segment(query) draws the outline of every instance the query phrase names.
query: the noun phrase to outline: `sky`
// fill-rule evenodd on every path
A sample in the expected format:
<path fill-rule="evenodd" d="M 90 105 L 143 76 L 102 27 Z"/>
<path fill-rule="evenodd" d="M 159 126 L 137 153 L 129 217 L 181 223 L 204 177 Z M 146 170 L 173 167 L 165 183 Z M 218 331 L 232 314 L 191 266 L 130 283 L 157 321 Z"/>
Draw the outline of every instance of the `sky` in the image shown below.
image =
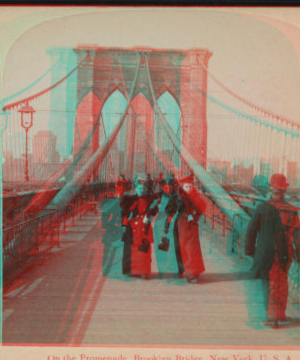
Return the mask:
<path fill-rule="evenodd" d="M 7 11 L 8 24 L 17 31 L 25 21 L 33 25 L 50 14 L 60 18 L 44 22 L 20 33 L 20 37 L 16 40 L 7 53 L 4 68 L 4 94 L 8 96 L 27 86 L 46 72 L 55 59 L 51 60 L 47 52 L 53 46 L 75 47 L 79 44 L 107 47 L 123 47 L 128 48 L 137 46 L 150 47 L 161 49 L 178 49 L 205 48 L 213 53 L 209 63 L 211 73 L 232 90 L 249 101 L 268 110 L 296 121 L 300 121 L 300 82 L 299 59 L 300 29 L 294 26 L 300 23 L 300 11 L 289 12 L 285 9 L 281 12 L 261 11 L 262 15 L 252 10 L 245 11 L 247 15 L 240 13 L 235 9 L 231 11 L 219 9 L 130 9 L 105 9 L 93 8 L 81 10 L 74 8 L 72 12 L 93 12 L 88 14 L 77 14 L 69 15 L 68 11 L 57 13 L 51 9 L 36 9 L 32 12 L 23 7 L 26 14 L 22 17 L 18 17 L 12 12 Z M 211 95 L 221 100 L 229 101 L 210 77 L 208 77 L 208 88 Z M 219 124 L 210 124 L 211 134 L 210 142 L 212 149 L 218 141 L 217 130 Z M 31 91 L 41 90 L 51 83 L 49 75 Z M 287 23 L 277 19 L 290 19 Z"/>
<path fill-rule="evenodd" d="M 299 62 L 296 50 L 289 39 L 280 30 L 266 22 L 249 16 L 219 11 L 203 11 L 199 9 L 192 12 L 179 9 L 172 11 L 159 11 L 155 9 L 144 11 L 140 9 L 134 10 L 123 10 L 111 12 L 69 16 L 62 19 L 53 20 L 34 27 L 23 34 L 14 44 L 7 55 L 4 74 L 4 88 L 7 96 L 25 87 L 44 73 L 51 65 L 50 59 L 46 51 L 53 46 L 76 46 L 80 44 L 96 44 L 100 46 L 125 47 L 141 46 L 168 49 L 206 48 L 214 53 L 209 62 L 209 68 L 214 75 L 234 91 L 257 104 L 278 113 L 295 119 L 299 118 L 300 105 L 298 99 L 300 92 L 300 81 Z"/>

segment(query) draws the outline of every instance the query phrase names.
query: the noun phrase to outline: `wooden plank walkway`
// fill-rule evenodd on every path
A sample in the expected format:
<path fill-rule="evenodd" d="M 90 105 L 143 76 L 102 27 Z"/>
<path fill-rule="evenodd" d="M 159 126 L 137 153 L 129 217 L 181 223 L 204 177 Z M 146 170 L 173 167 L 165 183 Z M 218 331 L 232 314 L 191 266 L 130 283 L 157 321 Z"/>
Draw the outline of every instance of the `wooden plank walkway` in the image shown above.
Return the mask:
<path fill-rule="evenodd" d="M 7 344 L 110 344 L 129 345 L 133 344 L 180 345 L 226 345 L 279 346 L 300 345 L 300 328 L 298 323 L 275 329 L 267 328 L 258 324 L 263 311 L 259 280 L 248 280 L 243 271 L 247 269 L 243 261 L 236 265 L 218 250 L 209 251 L 209 232 L 204 231 L 201 243 L 206 269 L 199 282 L 195 284 L 187 283 L 185 279 L 178 279 L 170 276 L 164 279 L 158 279 L 153 248 L 153 276 L 151 280 L 133 279 L 125 279 L 121 273 L 121 263 L 123 243 L 117 241 L 110 251 L 111 265 L 108 277 L 102 276 L 102 258 L 103 252 L 101 218 L 100 212 L 98 216 L 87 214 L 72 226 L 70 222 L 66 233 L 61 236 L 61 248 L 55 248 L 47 254 L 32 261 L 4 293 L 3 334 L 3 342 Z M 299 317 L 299 310 L 291 306 L 288 310 L 288 316 Z"/>

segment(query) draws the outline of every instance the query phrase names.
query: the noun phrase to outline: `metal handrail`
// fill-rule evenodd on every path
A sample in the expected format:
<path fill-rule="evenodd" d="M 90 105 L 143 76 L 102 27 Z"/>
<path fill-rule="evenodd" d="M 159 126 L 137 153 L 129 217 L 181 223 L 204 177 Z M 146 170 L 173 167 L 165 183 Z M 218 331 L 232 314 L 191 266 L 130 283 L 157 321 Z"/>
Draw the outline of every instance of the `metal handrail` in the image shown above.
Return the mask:
<path fill-rule="evenodd" d="M 3 231 L 3 272 L 6 277 L 11 272 L 35 250 L 34 254 L 39 254 L 44 252 L 55 246 L 60 247 L 60 233 L 66 231 L 66 221 L 68 217 L 72 217 L 73 225 L 75 214 L 89 197 L 93 196 L 96 197 L 96 194 L 105 193 L 106 190 L 102 183 L 97 184 L 89 184 L 84 193 L 80 193 L 75 197 L 71 203 L 63 205 L 59 208 L 38 209 L 24 213 L 24 219 L 10 223 Z M 63 223 L 63 229 L 60 228 Z"/>
<path fill-rule="evenodd" d="M 14 269 L 15 265 L 19 265 L 34 249 L 39 253 L 45 251 L 41 247 L 51 248 L 54 246 L 60 247 L 60 227 L 62 220 L 65 228 L 66 216 L 69 215 L 74 215 L 74 211 L 69 211 L 69 205 L 61 209 L 48 209 L 46 212 L 20 222 L 11 225 L 3 230 L 3 257 L 4 261 L 3 265 L 4 275 L 11 272 Z"/>

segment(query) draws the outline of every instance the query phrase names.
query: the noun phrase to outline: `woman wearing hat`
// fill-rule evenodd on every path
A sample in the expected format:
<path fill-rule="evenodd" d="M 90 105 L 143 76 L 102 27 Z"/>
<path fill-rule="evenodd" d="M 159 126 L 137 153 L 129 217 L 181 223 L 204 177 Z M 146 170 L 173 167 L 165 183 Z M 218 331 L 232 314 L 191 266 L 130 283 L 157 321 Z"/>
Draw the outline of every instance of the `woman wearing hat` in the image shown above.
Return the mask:
<path fill-rule="evenodd" d="M 181 180 L 180 183 L 182 189 L 180 198 L 178 196 L 176 207 L 178 214 L 175 224 L 174 232 L 175 244 L 178 243 L 179 247 L 177 254 L 178 265 L 182 261 L 183 268 L 182 271 L 184 276 L 190 281 L 197 279 L 198 275 L 204 272 L 205 268 L 201 250 L 200 241 L 198 220 L 205 210 L 206 204 L 200 193 L 196 190 L 193 184 L 193 177 L 189 176 Z"/>
<path fill-rule="evenodd" d="M 123 271 L 124 274 L 146 277 L 151 273 L 151 245 L 153 242 L 153 237 L 151 225 L 151 217 L 155 216 L 157 212 L 157 197 L 153 196 L 145 195 L 145 190 L 144 186 L 145 178 L 141 176 L 137 176 L 134 181 L 135 190 L 135 194 L 127 198 L 127 203 L 131 203 L 126 216 L 123 221 L 123 225 L 126 229 L 124 239 Z"/>
<path fill-rule="evenodd" d="M 155 253 L 158 270 L 160 277 L 162 278 L 164 273 L 174 274 L 178 274 L 178 269 L 174 239 L 174 223 L 172 211 L 165 211 L 169 209 L 174 202 L 176 202 L 177 195 L 175 189 L 175 182 L 173 177 L 170 177 L 163 183 L 161 192 L 159 193 L 160 197 L 160 201 L 158 205 L 158 213 L 154 222 L 154 239 Z"/>
<path fill-rule="evenodd" d="M 245 247 L 246 255 L 253 256 L 252 272 L 254 277 L 262 280 L 262 287 L 267 320 L 264 324 L 272 327 L 276 327 L 280 321 L 286 321 L 286 310 L 288 295 L 288 272 L 294 255 L 299 260 L 299 219 L 297 213 L 297 208 L 286 202 L 284 198 L 288 186 L 285 176 L 281 174 L 274 174 L 271 179 L 270 184 L 269 199 L 264 203 L 259 205 L 256 209 L 247 229 Z"/>

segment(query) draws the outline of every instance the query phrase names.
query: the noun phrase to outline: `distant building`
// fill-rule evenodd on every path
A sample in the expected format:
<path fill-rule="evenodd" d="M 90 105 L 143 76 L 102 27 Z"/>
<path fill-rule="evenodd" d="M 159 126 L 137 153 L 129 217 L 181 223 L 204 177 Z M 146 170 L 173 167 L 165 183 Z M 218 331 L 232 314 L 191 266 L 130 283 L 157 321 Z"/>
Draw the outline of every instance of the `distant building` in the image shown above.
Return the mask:
<path fill-rule="evenodd" d="M 3 173 L 5 181 L 12 182 L 21 181 L 25 177 L 24 173 L 25 169 L 25 158 L 23 157 L 18 158 L 14 158 L 13 153 L 10 151 L 5 153 L 5 160 L 3 166 Z"/>
<path fill-rule="evenodd" d="M 246 181 L 247 175 L 247 169 L 244 167 L 240 165 L 235 165 L 234 168 L 234 183 L 241 184 L 245 184 L 248 182 Z"/>
<path fill-rule="evenodd" d="M 33 161 L 36 163 L 60 163 L 60 156 L 57 150 L 57 138 L 51 131 L 45 130 L 41 130 L 34 135 L 32 139 L 32 147 Z"/>
<path fill-rule="evenodd" d="M 5 160 L 3 166 L 3 172 L 4 178 L 6 182 L 15 182 L 24 181 L 25 177 L 25 163 L 26 161 L 25 154 L 21 154 L 21 158 L 15 158 L 13 157 L 11 152 L 7 152 L 5 158 Z M 35 168 L 33 162 L 32 154 L 28 154 L 28 170 L 29 180 L 33 180 L 34 178 L 35 172 Z"/>
<path fill-rule="evenodd" d="M 51 175 L 57 171 L 60 165 L 60 156 L 57 150 L 57 138 L 51 131 L 45 130 L 41 130 L 35 134 L 32 139 L 32 165 L 35 169 L 34 174 L 35 181 L 36 180 L 46 181 Z"/>
<path fill-rule="evenodd" d="M 251 184 L 253 177 L 254 170 L 254 166 L 252 165 L 248 167 L 244 167 L 243 165 L 234 165 L 233 170 L 233 182 L 239 184 L 245 185 L 248 184 L 248 185 Z"/>
<path fill-rule="evenodd" d="M 211 176 L 216 182 L 220 184 L 224 184 L 222 175 L 220 174 L 216 174 L 218 173 L 211 172 Z"/>
<path fill-rule="evenodd" d="M 276 159 L 275 156 L 273 156 L 271 162 L 271 174 L 274 174 L 279 172 L 280 164 L 279 160 L 276 156 Z"/>
<path fill-rule="evenodd" d="M 10 153 L 13 158 L 15 159 L 19 159 L 25 151 L 25 146 L 26 140 L 25 142 L 26 137 L 24 129 L 23 131 L 15 132 L 7 136 L 5 140 L 6 146 L 6 152 Z"/>
<path fill-rule="evenodd" d="M 228 171 L 230 167 L 230 162 L 218 160 L 210 160 L 209 165 L 209 171 L 215 180 L 222 184 L 224 184 L 228 183 Z"/>
<path fill-rule="evenodd" d="M 260 162 L 260 175 L 267 177 L 269 180 L 271 176 L 271 163 L 269 162 Z"/>
<path fill-rule="evenodd" d="M 297 162 L 294 162 L 288 161 L 287 166 L 287 176 L 290 189 L 291 188 L 295 188 L 299 185 L 297 183 L 298 177 L 298 166 Z"/>

